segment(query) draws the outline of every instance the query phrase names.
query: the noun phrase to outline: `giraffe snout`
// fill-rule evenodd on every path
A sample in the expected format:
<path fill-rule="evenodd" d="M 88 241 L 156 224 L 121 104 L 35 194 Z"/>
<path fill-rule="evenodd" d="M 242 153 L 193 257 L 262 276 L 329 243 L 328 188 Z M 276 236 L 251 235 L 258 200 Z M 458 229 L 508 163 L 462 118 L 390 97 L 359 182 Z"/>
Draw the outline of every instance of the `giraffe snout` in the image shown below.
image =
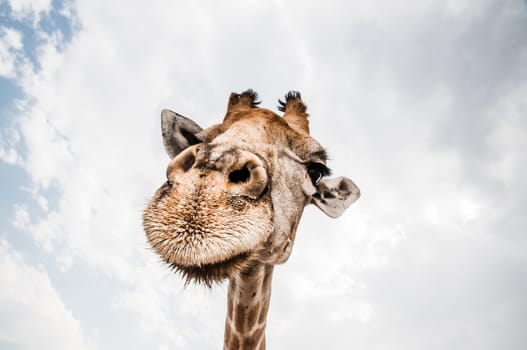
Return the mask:
<path fill-rule="evenodd" d="M 205 183 L 214 183 L 215 190 L 225 191 L 226 194 L 236 197 L 246 197 L 252 199 L 259 199 L 266 191 L 269 177 L 264 163 L 260 158 L 251 152 L 242 150 L 238 150 L 234 152 L 230 150 L 224 151 L 206 144 L 202 144 L 189 147 L 174 158 L 169 165 L 167 169 L 167 178 L 176 184 L 183 182 L 190 184 Z M 214 179 L 215 182 L 210 182 Z"/>

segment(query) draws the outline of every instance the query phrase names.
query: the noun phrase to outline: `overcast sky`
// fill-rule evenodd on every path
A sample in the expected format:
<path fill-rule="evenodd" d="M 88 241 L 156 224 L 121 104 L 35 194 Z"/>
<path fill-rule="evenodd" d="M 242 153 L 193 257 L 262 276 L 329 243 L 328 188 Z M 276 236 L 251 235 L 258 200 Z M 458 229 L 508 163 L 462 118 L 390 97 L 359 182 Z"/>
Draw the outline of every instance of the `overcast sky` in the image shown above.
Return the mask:
<path fill-rule="evenodd" d="M 226 286 L 183 288 L 183 281 L 171 272 L 148 247 L 141 225 L 142 209 L 163 180 L 169 159 L 162 148 L 159 115 L 162 108 L 172 108 L 206 126 L 221 121 L 230 91 L 258 90 L 263 106 L 276 111 L 277 99 L 290 89 L 300 90 L 310 112 L 312 135 L 329 149 L 333 173 L 350 177 L 361 187 L 362 196 L 340 219 L 332 220 L 313 207 L 306 208 L 290 261 L 276 268 L 266 337 L 269 349 L 480 350 L 492 349 L 527 350 L 527 10 L 526 1 L 491 0 L 333 1 L 206 1 L 0 0 L 0 349 L 7 350 L 221 349 L 226 305 Z"/>

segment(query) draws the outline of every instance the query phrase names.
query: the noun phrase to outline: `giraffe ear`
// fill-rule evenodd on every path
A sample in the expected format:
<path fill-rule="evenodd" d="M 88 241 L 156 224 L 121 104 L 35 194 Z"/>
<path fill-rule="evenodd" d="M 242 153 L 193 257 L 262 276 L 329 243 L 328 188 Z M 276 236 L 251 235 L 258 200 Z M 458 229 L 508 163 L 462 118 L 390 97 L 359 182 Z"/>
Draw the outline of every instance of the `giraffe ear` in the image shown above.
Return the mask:
<path fill-rule="evenodd" d="M 316 191 L 312 196 L 311 202 L 313 203 L 327 215 L 333 218 L 337 218 L 354 202 L 360 197 L 360 190 L 353 181 L 345 177 L 339 177 L 337 178 L 323 178 L 316 186 Z"/>
<path fill-rule="evenodd" d="M 203 142 L 197 135 L 202 129 L 200 126 L 190 119 L 172 111 L 166 109 L 161 112 L 161 127 L 164 147 L 170 157 L 173 158 L 189 146 Z"/>

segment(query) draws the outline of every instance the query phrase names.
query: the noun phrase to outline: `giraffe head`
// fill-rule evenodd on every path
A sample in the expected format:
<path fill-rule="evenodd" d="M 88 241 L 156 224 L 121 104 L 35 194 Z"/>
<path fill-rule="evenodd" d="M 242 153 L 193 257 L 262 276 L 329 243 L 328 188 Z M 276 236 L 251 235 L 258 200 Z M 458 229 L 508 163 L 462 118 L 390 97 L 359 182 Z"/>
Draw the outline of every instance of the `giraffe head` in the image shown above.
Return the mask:
<path fill-rule="evenodd" d="M 166 150 L 172 159 L 167 168 L 167 181 L 159 188 L 145 210 L 143 220 L 148 240 L 157 253 L 189 281 L 203 282 L 208 285 L 247 271 L 256 263 L 277 264 L 285 262 L 290 255 L 299 221 L 305 206 L 312 203 L 331 217 L 337 217 L 361 195 L 358 188 L 348 177 L 326 178 L 331 173 L 326 163 L 328 157 L 325 150 L 309 133 L 308 113 L 299 93 L 290 91 L 280 103 L 279 110 L 285 113 L 281 117 L 267 109 L 259 108 L 256 93 L 249 89 L 241 94 L 231 93 L 226 114 L 222 123 L 203 129 L 191 120 L 166 109 L 161 114 L 163 139 Z"/>

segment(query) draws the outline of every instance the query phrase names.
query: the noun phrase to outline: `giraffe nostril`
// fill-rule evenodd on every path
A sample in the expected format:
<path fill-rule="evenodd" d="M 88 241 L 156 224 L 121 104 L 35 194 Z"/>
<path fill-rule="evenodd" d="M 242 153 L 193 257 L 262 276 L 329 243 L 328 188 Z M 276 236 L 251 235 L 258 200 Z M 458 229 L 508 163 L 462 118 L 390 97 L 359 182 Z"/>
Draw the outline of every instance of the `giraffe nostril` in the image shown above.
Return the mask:
<path fill-rule="evenodd" d="M 239 161 L 228 168 L 225 174 L 225 181 L 230 195 L 238 197 L 245 197 L 251 199 L 256 199 L 260 198 L 267 188 L 268 177 L 267 172 L 262 161 L 256 156 L 248 152 L 242 151 L 238 156 Z"/>
<path fill-rule="evenodd" d="M 238 183 L 245 183 L 249 181 L 251 176 L 251 172 L 247 166 L 248 165 L 244 165 L 241 169 L 233 170 L 235 171 L 230 172 L 228 176 L 229 182 L 237 184 Z"/>
<path fill-rule="evenodd" d="M 188 153 L 181 163 L 181 168 L 183 171 L 184 172 L 188 171 L 194 164 L 195 162 L 195 155 L 192 153 Z"/>
<path fill-rule="evenodd" d="M 191 146 L 173 158 L 167 168 L 167 179 L 172 180 L 179 174 L 185 173 L 193 167 L 197 160 L 196 156 L 196 152 L 197 146 Z"/>

